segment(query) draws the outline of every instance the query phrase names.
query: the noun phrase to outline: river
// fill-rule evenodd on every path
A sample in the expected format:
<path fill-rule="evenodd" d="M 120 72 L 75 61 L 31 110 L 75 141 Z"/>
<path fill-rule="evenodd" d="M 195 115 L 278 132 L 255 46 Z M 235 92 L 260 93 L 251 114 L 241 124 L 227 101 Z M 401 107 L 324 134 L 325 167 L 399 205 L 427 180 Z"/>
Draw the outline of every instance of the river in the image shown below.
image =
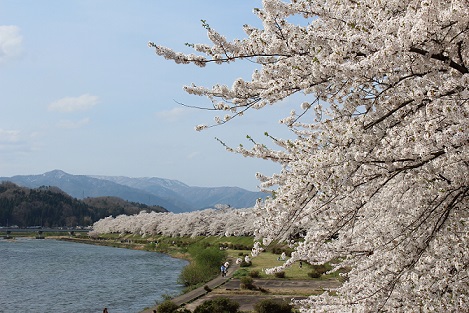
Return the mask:
<path fill-rule="evenodd" d="M 164 295 L 178 295 L 182 290 L 182 286 L 176 283 L 178 276 L 187 261 L 173 258 L 159 253 L 51 240 L 26 239 L 6 240 L 0 239 L 0 313 L 28 312 L 41 313 L 68 312 L 73 313 L 101 313 L 104 307 L 108 308 L 109 313 L 137 313 L 163 299 Z"/>

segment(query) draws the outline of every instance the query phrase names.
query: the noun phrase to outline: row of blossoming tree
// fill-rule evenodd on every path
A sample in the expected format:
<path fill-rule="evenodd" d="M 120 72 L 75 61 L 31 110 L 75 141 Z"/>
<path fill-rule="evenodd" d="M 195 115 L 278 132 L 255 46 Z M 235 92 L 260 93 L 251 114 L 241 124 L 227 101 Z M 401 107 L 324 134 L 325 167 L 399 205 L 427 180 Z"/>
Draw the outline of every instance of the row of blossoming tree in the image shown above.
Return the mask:
<path fill-rule="evenodd" d="M 203 210 L 177 214 L 173 213 L 165 213 L 149 212 L 143 211 L 135 215 L 120 215 L 116 217 L 111 216 L 97 221 L 93 226 L 93 231 L 89 235 L 96 235 L 108 233 L 131 234 L 136 234 L 144 236 L 162 235 L 171 237 L 186 236 L 194 237 L 197 236 L 253 236 L 255 231 L 254 222 L 255 218 L 253 209 L 240 209 L 225 208 L 221 209 L 207 209 Z"/>
<path fill-rule="evenodd" d="M 253 143 L 252 148 L 239 147 L 226 149 L 251 157 L 269 159 L 282 165 L 281 173 L 269 177 L 258 174 L 263 190 L 275 189 L 275 195 L 258 205 L 261 215 L 256 228 L 256 235 L 265 245 L 275 239 L 291 240 L 303 234 L 286 266 L 298 260 L 321 263 L 337 257 L 345 258 L 344 263 L 352 268 L 346 283 L 332 296 L 327 293 L 300 302 L 302 312 L 466 312 L 469 307 L 469 148 L 469 2 L 465 0 L 296 0 L 288 2 L 276 0 L 263 0 L 263 7 L 254 11 L 262 22 L 262 29 L 245 25 L 246 39 L 229 41 L 204 22 L 211 44 L 192 44 L 195 54 L 183 54 L 150 42 L 157 54 L 181 64 L 191 63 L 202 66 L 247 60 L 258 64 L 250 80 L 237 79 L 232 86 L 218 85 L 209 88 L 192 85 L 185 88 L 188 93 L 209 97 L 210 108 L 224 113 L 215 122 L 222 124 L 249 111 L 277 103 L 297 93 L 304 94 L 308 98 L 280 122 L 291 130 L 295 140 L 273 138 L 272 148 Z M 199 130 L 214 125 L 198 125 Z"/>

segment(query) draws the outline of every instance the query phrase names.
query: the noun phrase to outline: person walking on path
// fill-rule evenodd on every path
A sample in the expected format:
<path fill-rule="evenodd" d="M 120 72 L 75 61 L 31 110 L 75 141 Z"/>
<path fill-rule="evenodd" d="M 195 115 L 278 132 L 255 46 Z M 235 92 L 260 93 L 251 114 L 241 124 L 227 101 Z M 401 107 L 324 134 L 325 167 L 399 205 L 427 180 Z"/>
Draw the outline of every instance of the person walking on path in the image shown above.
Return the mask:
<path fill-rule="evenodd" d="M 176 297 L 171 300 L 171 301 L 180 306 L 186 303 L 188 303 L 205 295 L 208 292 L 205 290 L 205 286 L 194 289 L 194 290 Z M 235 264 L 232 268 L 229 275 L 228 275 L 225 270 L 225 274 L 221 276 L 218 276 L 212 280 L 205 284 L 211 289 L 219 288 L 218 287 L 223 284 L 230 279 L 235 271 L 239 268 L 239 264 Z M 152 310 L 157 309 L 154 307 L 145 310 L 139 313 L 152 313 Z M 220 269 L 221 271 L 221 266 Z"/>
<path fill-rule="evenodd" d="M 226 276 L 226 268 L 224 264 L 220 266 L 222 267 L 220 269 L 221 273 L 221 276 L 224 277 Z"/>

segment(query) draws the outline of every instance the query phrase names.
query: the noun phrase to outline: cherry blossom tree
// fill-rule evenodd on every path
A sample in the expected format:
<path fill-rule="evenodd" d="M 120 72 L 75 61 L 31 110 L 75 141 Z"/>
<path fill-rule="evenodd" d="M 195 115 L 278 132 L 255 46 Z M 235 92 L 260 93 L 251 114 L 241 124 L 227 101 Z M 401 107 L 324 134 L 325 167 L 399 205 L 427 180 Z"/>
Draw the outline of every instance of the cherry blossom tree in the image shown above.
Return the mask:
<path fill-rule="evenodd" d="M 254 142 L 253 148 L 226 148 L 246 156 L 269 159 L 282 165 L 281 172 L 271 177 L 258 174 L 263 190 L 276 190 L 271 197 L 258 205 L 261 217 L 257 225 L 257 236 L 267 244 L 276 238 L 295 242 L 296 250 L 285 266 L 299 260 L 317 263 L 340 259 L 336 269 L 345 266 L 352 268 L 337 296 L 321 295 L 301 302 L 303 312 L 329 311 L 338 312 L 464 312 L 469 306 L 469 236 L 468 231 L 469 147 L 469 2 L 465 0 L 294 0 L 290 1 L 264 0 L 262 8 L 253 10 L 262 22 L 262 29 L 245 25 L 246 38 L 229 41 L 204 21 L 210 44 L 189 44 L 196 52 L 187 55 L 149 42 L 157 54 L 178 63 L 205 66 L 210 63 L 221 64 L 246 60 L 258 64 L 250 80 L 236 79 L 231 86 L 219 85 L 204 87 L 193 85 L 184 88 L 188 93 L 208 97 L 211 102 L 208 108 L 222 112 L 215 124 L 222 124 L 251 110 L 275 104 L 296 94 L 303 94 L 307 100 L 292 109 L 291 114 L 280 121 L 294 133 L 294 140 L 271 137 L 274 144 L 270 148 Z M 214 125 L 198 125 L 197 131 Z"/>
<path fill-rule="evenodd" d="M 89 235 L 97 235 L 105 233 L 136 234 L 144 236 L 157 235 L 162 235 L 171 237 L 184 236 L 253 236 L 255 231 L 255 213 L 252 208 L 244 209 L 224 208 L 222 209 L 208 209 L 178 214 L 172 213 L 165 213 L 149 212 L 143 211 L 138 214 L 132 215 L 120 215 L 116 217 L 107 217 L 96 222 L 93 226 L 93 232 Z"/>

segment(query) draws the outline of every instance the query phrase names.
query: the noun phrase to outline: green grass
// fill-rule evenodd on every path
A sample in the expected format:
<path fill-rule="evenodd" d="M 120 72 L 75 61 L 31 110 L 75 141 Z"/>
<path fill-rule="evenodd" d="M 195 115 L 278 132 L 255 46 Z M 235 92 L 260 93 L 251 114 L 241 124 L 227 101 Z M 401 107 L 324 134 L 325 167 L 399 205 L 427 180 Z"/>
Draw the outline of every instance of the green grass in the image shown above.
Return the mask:
<path fill-rule="evenodd" d="M 275 275 L 267 275 L 264 270 L 270 268 L 283 265 L 283 261 L 277 261 L 279 255 L 268 252 L 262 252 L 257 257 L 251 258 L 252 264 L 251 266 L 240 269 L 240 272 L 244 270 L 248 272 L 255 270 L 259 271 L 260 278 L 267 279 L 276 279 Z M 289 268 L 285 269 L 285 279 L 310 279 L 308 273 L 311 269 L 310 265 L 303 262 L 302 268 L 299 268 L 299 263 L 296 264 Z M 242 251 L 249 255 L 250 251 Z M 240 252 L 238 251 L 232 251 L 233 254 Z"/>
<path fill-rule="evenodd" d="M 255 270 L 259 271 L 260 277 L 262 279 L 279 279 L 273 275 L 268 275 L 265 273 L 265 269 L 281 266 L 284 262 L 278 260 L 279 255 L 268 252 L 262 252 L 257 257 L 251 258 L 252 266 L 240 268 L 234 276 L 238 278 L 248 275 L 251 271 Z M 312 271 L 316 267 L 305 262 L 302 262 L 302 267 L 299 266 L 299 262 L 297 262 L 293 265 L 285 269 L 285 279 L 289 279 L 293 280 L 298 279 L 304 280 L 314 279 L 310 277 L 307 274 Z M 325 280 L 339 277 L 339 273 L 333 273 L 331 274 L 325 274 L 315 280 Z M 240 251 L 232 250 L 228 250 L 228 255 L 233 256 L 235 259 Z M 333 268 L 327 263 L 326 263 L 328 270 Z M 243 253 L 248 254 L 251 252 L 246 250 Z"/>
<path fill-rule="evenodd" d="M 253 237 L 218 237 L 214 236 L 206 237 L 201 236 L 197 237 L 179 237 L 149 236 L 143 237 L 139 235 L 129 234 L 125 235 L 113 234 L 104 234 L 99 237 L 106 239 L 111 246 L 113 241 L 115 246 L 132 248 L 139 244 L 141 249 L 165 253 L 177 257 L 193 260 L 191 253 L 191 247 L 231 247 L 226 250 L 227 254 L 227 259 L 231 259 L 233 263 L 239 257 L 244 258 L 239 254 L 246 255 L 250 255 L 251 250 L 246 248 L 251 248 L 254 242 Z M 278 260 L 281 251 L 288 251 L 289 248 L 279 243 L 275 243 L 264 252 L 260 253 L 257 257 L 251 259 L 252 265 L 248 267 L 239 269 L 234 276 L 238 278 L 249 275 L 250 271 L 257 270 L 261 279 L 279 279 L 273 275 L 267 275 L 264 270 L 266 269 L 282 265 L 283 261 Z M 302 261 L 302 268 L 299 267 L 299 261 L 290 267 L 285 269 L 285 279 L 295 280 L 296 279 L 307 279 L 324 280 L 334 278 L 339 278 L 339 273 L 325 274 L 318 278 L 312 278 L 307 274 L 313 271 L 314 266 Z M 244 250 L 232 249 L 235 247 L 244 247 Z M 275 250 L 278 254 L 270 252 Z M 121 243 L 122 241 L 131 243 Z"/>

